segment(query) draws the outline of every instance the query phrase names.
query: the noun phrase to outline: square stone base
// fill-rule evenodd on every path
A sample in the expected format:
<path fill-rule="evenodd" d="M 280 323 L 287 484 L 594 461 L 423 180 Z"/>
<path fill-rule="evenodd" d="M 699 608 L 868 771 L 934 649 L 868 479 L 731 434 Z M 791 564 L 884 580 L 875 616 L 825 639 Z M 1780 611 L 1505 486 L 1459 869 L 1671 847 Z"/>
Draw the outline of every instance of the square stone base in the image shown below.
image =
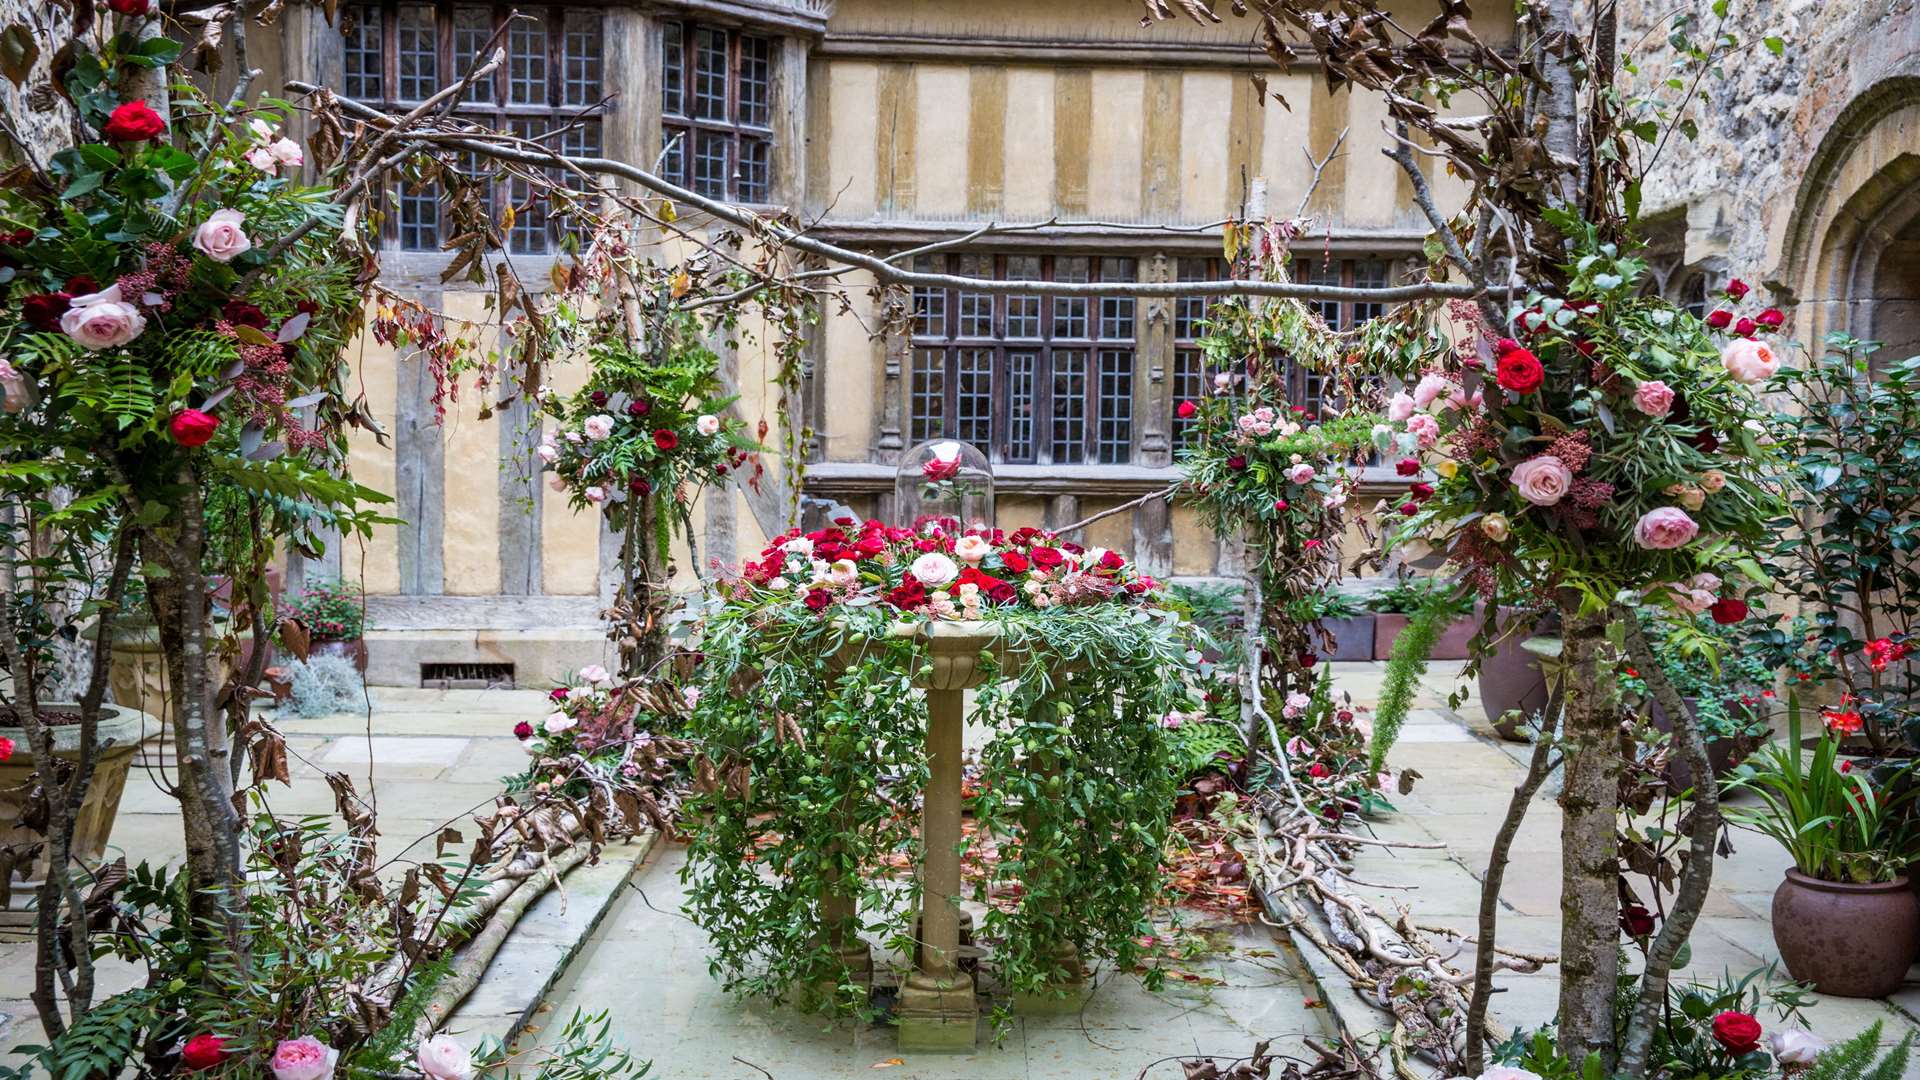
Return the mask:
<path fill-rule="evenodd" d="M 1082 980 L 1050 987 L 1040 992 L 1017 992 L 1012 995 L 1012 1010 L 1016 1015 L 1043 1016 L 1073 1015 L 1080 1011 L 1090 996 L 1090 986 Z"/>
<path fill-rule="evenodd" d="M 895 1014 L 900 1049 L 911 1051 L 944 1051 L 971 1052 L 976 1044 L 979 1010 L 973 982 L 962 974 L 938 980 L 916 970 L 902 986 Z"/>

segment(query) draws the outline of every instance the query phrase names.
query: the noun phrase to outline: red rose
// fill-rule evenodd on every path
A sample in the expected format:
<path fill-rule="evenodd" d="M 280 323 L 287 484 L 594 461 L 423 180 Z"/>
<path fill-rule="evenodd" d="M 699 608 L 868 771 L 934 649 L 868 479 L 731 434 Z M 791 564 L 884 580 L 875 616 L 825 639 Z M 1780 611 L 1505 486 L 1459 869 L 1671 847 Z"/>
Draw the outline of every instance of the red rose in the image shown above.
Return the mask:
<path fill-rule="evenodd" d="M 22 317 L 31 327 L 46 332 L 59 332 L 61 316 L 69 309 L 73 294 L 63 291 L 26 296 L 21 300 Z"/>
<path fill-rule="evenodd" d="M 131 17 L 143 16 L 149 13 L 151 5 L 149 0 L 108 0 L 109 9 L 119 14 Z"/>
<path fill-rule="evenodd" d="M 222 317 L 228 322 L 238 326 L 244 325 L 263 330 L 268 324 L 268 318 L 260 308 L 248 302 L 236 299 L 228 301 L 222 308 Z"/>
<path fill-rule="evenodd" d="M 1417 475 L 1421 470 L 1421 463 L 1416 459 L 1409 456 L 1400 460 L 1395 466 L 1398 476 L 1407 477 Z"/>
<path fill-rule="evenodd" d="M 1117 572 L 1125 567 L 1125 559 L 1117 552 L 1109 549 L 1102 555 L 1098 565 L 1100 569 L 1112 572 Z"/>
<path fill-rule="evenodd" d="M 534 729 L 530 723 L 524 720 L 517 723 L 513 729 L 513 734 L 516 739 L 524 741 L 532 737 L 534 733 Z"/>
<path fill-rule="evenodd" d="M 1234 455 L 1227 459 L 1226 464 L 1230 469 L 1239 470 L 1244 470 L 1247 466 L 1247 461 L 1245 457 L 1241 455 Z"/>
<path fill-rule="evenodd" d="M 102 129 L 103 137 L 112 142 L 136 142 L 155 138 L 167 130 L 165 121 L 144 101 L 134 100 L 123 104 L 114 109 Z"/>
<path fill-rule="evenodd" d="M 1714 1038 L 1732 1055 L 1737 1057 L 1753 1052 L 1758 1048 L 1762 1034 L 1762 1026 L 1752 1015 L 1734 1011 L 1719 1013 L 1714 1019 L 1712 1027 Z"/>
<path fill-rule="evenodd" d="M 595 391 L 590 393 L 589 399 L 595 407 L 604 407 L 609 399 L 609 395 L 603 391 Z"/>
<path fill-rule="evenodd" d="M 187 1041 L 181 1052 L 181 1063 L 189 1071 L 199 1071 L 215 1067 L 227 1056 L 224 1046 L 224 1038 L 218 1035 L 204 1033 L 195 1036 Z"/>
<path fill-rule="evenodd" d="M 631 493 L 643 497 L 649 495 L 652 489 L 649 481 L 644 477 L 632 477 L 629 482 L 629 489 Z"/>
<path fill-rule="evenodd" d="M 903 610 L 912 610 L 925 605 L 928 601 L 928 594 L 923 584 L 917 579 L 909 576 L 901 585 L 889 591 L 886 598 L 889 603 Z"/>
<path fill-rule="evenodd" d="M 1000 554 L 1002 566 L 1007 570 L 1014 573 L 1024 573 L 1031 567 L 1028 558 L 1014 551 L 1005 551 Z"/>
<path fill-rule="evenodd" d="M 186 448 L 198 448 L 211 440 L 219 425 L 218 418 L 199 410 L 188 408 L 174 415 L 169 424 L 169 432 L 176 443 Z"/>
<path fill-rule="evenodd" d="M 1722 625 L 1736 624 L 1746 619 L 1749 613 L 1749 606 L 1744 602 L 1734 597 L 1723 597 L 1714 602 L 1709 609 L 1711 616 L 1716 623 Z"/>
<path fill-rule="evenodd" d="M 1644 938 L 1653 932 L 1656 924 L 1654 916 L 1643 905 L 1629 904 L 1622 909 L 1620 919 L 1621 928 L 1632 938 Z"/>
<path fill-rule="evenodd" d="M 556 687 L 549 693 L 550 701 L 557 702 L 563 702 L 567 699 L 569 691 L 568 687 Z"/>
<path fill-rule="evenodd" d="M 1417 482 L 1409 487 L 1409 493 L 1415 500 L 1422 501 L 1432 496 L 1435 492 L 1433 485 L 1423 482 Z"/>
<path fill-rule="evenodd" d="M 0 246 L 11 247 L 21 247 L 27 245 L 35 239 L 37 234 L 33 229 L 23 227 L 0 236 Z"/>
<path fill-rule="evenodd" d="M 817 588 L 808 591 L 804 599 L 805 606 L 810 610 L 818 612 L 824 609 L 832 603 L 832 597 L 826 590 Z"/>
<path fill-rule="evenodd" d="M 929 482 L 939 482 L 951 480 L 959 475 L 962 467 L 957 455 L 953 460 L 943 460 L 939 458 L 929 459 L 923 466 L 923 475 Z"/>
<path fill-rule="evenodd" d="M 668 429 L 659 429 L 653 432 L 653 440 L 657 448 L 663 451 L 670 451 L 677 447 L 678 437 L 676 433 Z"/>
<path fill-rule="evenodd" d="M 1176 408 L 1176 415 L 1182 419 L 1187 419 L 1193 417 L 1198 410 L 1194 402 L 1190 400 L 1183 400 Z"/>
<path fill-rule="evenodd" d="M 1740 301 L 1750 290 L 1747 284 L 1737 278 L 1730 280 L 1725 291 L 1727 296 L 1734 301 Z"/>
<path fill-rule="evenodd" d="M 1743 317 L 1734 324 L 1733 332 L 1737 335 L 1743 337 L 1751 337 L 1757 330 L 1757 323 L 1751 318 Z"/>
<path fill-rule="evenodd" d="M 1325 778 L 1330 775 L 1330 769 L 1323 763 L 1316 761 L 1309 766 L 1307 773 L 1310 777 L 1318 779 Z"/>
<path fill-rule="evenodd" d="M 4 763 L 10 759 L 14 752 L 15 748 L 15 744 L 12 739 L 5 737 L 0 737 L 0 763 Z"/>
<path fill-rule="evenodd" d="M 1732 316 L 1730 312 L 1724 309 L 1716 309 L 1705 316 L 1705 324 L 1713 329 L 1718 330 L 1724 329 L 1732 323 Z"/>
<path fill-rule="evenodd" d="M 1408 501 L 1400 505 L 1399 512 L 1404 516 L 1411 517 L 1418 513 L 1419 507 L 1417 503 L 1412 501 Z"/>
<path fill-rule="evenodd" d="M 1274 506 L 1275 511 L 1282 513 L 1286 512 L 1290 505 L 1286 499 L 1282 498 L 1275 501 Z"/>
<path fill-rule="evenodd" d="M 631 417 L 637 418 L 646 415 L 651 409 L 650 402 L 643 400 L 633 400 L 627 405 L 626 412 Z"/>
<path fill-rule="evenodd" d="M 1496 381 L 1503 389 L 1520 394 L 1532 393 L 1540 387 L 1544 380 L 1544 373 L 1541 363 L 1531 351 L 1524 348 L 1516 348 L 1500 355 L 1496 365 Z"/>
<path fill-rule="evenodd" d="M 1759 314 L 1756 318 L 1758 325 L 1769 330 L 1778 330 L 1784 323 L 1785 316 L 1778 308 L 1768 308 Z"/>
<path fill-rule="evenodd" d="M 1494 345 L 1494 353 L 1496 358 L 1507 353 L 1523 348 L 1517 340 L 1510 338 L 1500 338 Z"/>
<path fill-rule="evenodd" d="M 1030 556 L 1034 565 L 1043 570 L 1049 571 L 1060 566 L 1063 561 L 1063 557 L 1060 551 L 1051 547 L 1036 547 L 1029 552 Z"/>

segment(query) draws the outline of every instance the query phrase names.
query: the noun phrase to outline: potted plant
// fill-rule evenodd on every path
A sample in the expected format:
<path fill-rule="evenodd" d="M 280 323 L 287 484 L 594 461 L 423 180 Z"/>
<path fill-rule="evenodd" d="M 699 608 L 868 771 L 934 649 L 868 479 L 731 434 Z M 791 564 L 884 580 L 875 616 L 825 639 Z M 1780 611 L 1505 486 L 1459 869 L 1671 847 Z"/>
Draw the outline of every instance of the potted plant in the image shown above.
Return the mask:
<path fill-rule="evenodd" d="M 1467 598 L 1442 598 L 1452 591 L 1433 578 L 1409 577 L 1401 579 L 1372 597 L 1369 604 L 1375 613 L 1374 622 L 1373 660 L 1391 659 L 1394 641 L 1406 627 L 1411 616 L 1432 603 L 1443 602 L 1452 605 L 1451 619 L 1436 640 L 1428 659 L 1459 660 L 1468 658 L 1475 627 L 1470 615 L 1474 604 Z"/>
<path fill-rule="evenodd" d="M 1317 646 L 1322 659 L 1334 661 L 1368 661 L 1374 659 L 1375 614 L 1364 609 L 1350 595 L 1330 590 L 1325 590 L 1301 599 L 1296 617 L 1316 628 L 1310 636 Z"/>
<path fill-rule="evenodd" d="M 1525 742 L 1522 721 L 1546 708 L 1549 698 L 1548 680 L 1541 656 L 1527 648 L 1527 642 L 1556 624 L 1552 614 L 1502 605 L 1486 637 L 1492 646 L 1479 658 L 1478 689 L 1486 717 L 1503 739 Z"/>
<path fill-rule="evenodd" d="M 1773 673 L 1761 656 L 1749 647 L 1742 621 L 1721 622 L 1704 612 L 1684 618 L 1664 609 L 1643 608 L 1640 615 L 1642 628 L 1667 677 L 1684 700 L 1690 719 L 1701 731 L 1715 778 L 1724 778 L 1770 735 L 1769 706 L 1776 696 L 1771 686 Z M 1638 703 L 1651 728 L 1663 737 L 1673 734 L 1673 720 L 1647 687 L 1639 672 L 1630 666 L 1622 671 L 1621 688 L 1628 701 Z M 1690 764 L 1679 755 L 1671 755 L 1663 776 L 1670 789 L 1680 791 L 1695 785 Z"/>
<path fill-rule="evenodd" d="M 1920 906 L 1903 872 L 1915 849 L 1906 806 L 1914 794 L 1910 784 L 1882 785 L 1839 755 L 1839 740 L 1827 730 L 1811 741 L 1811 759 L 1803 758 L 1798 698 L 1788 708 L 1788 740 L 1768 745 L 1739 767 L 1726 790 L 1753 792 L 1761 805 L 1725 808 L 1728 821 L 1775 838 L 1786 848 L 1794 862 L 1775 894 L 1771 910 L 1775 943 L 1791 975 L 1825 994 L 1850 997 L 1883 997 L 1901 988 L 1920 930 Z"/>
<path fill-rule="evenodd" d="M 350 660 L 363 676 L 367 668 L 368 656 L 364 638 L 364 598 L 360 588 L 338 579 L 318 579 L 306 583 L 297 596 L 285 603 L 282 615 L 297 621 L 305 628 L 310 640 L 309 655 L 336 655 Z"/>

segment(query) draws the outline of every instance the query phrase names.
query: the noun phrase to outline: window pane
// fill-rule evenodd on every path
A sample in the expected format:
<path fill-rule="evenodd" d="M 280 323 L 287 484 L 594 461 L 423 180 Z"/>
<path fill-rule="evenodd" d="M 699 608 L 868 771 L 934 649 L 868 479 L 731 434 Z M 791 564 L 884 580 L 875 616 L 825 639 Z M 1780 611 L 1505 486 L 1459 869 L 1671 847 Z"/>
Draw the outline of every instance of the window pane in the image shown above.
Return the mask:
<path fill-rule="evenodd" d="M 729 136 L 705 131 L 694 131 L 692 188 L 700 195 L 725 199 L 727 193 Z"/>
<path fill-rule="evenodd" d="M 1083 351 L 1056 351 L 1053 356 L 1052 403 L 1052 462 L 1057 463 L 1078 463 L 1083 460 L 1086 431 L 1087 354 Z"/>
<path fill-rule="evenodd" d="M 661 166 L 662 176 L 672 182 L 683 186 L 687 184 L 686 170 L 687 148 L 689 133 L 686 128 L 666 127 L 663 131 L 663 142 L 661 158 Z"/>
<path fill-rule="evenodd" d="M 919 349 L 914 351 L 914 359 L 910 385 L 910 440 L 915 443 L 944 436 L 945 351 L 938 349 Z"/>
<path fill-rule="evenodd" d="M 926 287 L 916 287 L 914 291 L 914 314 L 915 324 L 914 333 L 918 336 L 937 338 L 946 338 L 946 290 Z"/>
<path fill-rule="evenodd" d="M 1099 355 L 1099 411 L 1097 437 L 1099 461 L 1103 463 L 1125 463 L 1131 456 L 1132 420 L 1133 355 L 1130 350 L 1102 350 Z"/>
<path fill-rule="evenodd" d="M 1203 321 L 1207 318 L 1210 300 L 1204 296 L 1179 297 L 1174 304 L 1174 337 L 1179 340 L 1194 340 L 1204 335 Z M 1177 261 L 1177 279 L 1183 281 L 1199 281 L 1210 280 L 1216 276 L 1213 260 L 1205 258 L 1183 257 Z"/>
<path fill-rule="evenodd" d="M 548 82 L 548 31 L 544 22 L 516 19 L 509 33 L 509 99 L 510 104 L 545 105 L 549 103 Z"/>
<path fill-rule="evenodd" d="M 663 85 L 662 108 L 667 115 L 685 116 L 685 102 L 684 98 L 685 72 L 683 29 L 679 23 L 666 25 L 664 30 L 663 53 Z"/>
<path fill-rule="evenodd" d="M 993 351 L 988 349 L 958 349 L 955 377 L 956 389 L 956 411 L 954 437 L 984 450 L 991 448 L 991 426 L 993 399 L 992 388 Z"/>
<path fill-rule="evenodd" d="M 1005 337 L 1012 339 L 1040 337 L 1040 298 L 1036 296 L 1011 296 L 1006 299 L 1007 309 Z"/>
<path fill-rule="evenodd" d="M 956 337 L 990 338 L 994 335 L 993 320 L 993 295 L 989 293 L 962 291 L 957 294 L 957 310 L 958 322 Z M 955 274 L 972 278 L 992 278 L 994 274 L 992 258 L 978 255 L 964 255 L 955 260 Z"/>
<path fill-rule="evenodd" d="M 476 58 L 485 47 L 493 32 L 493 21 L 490 9 L 475 7 L 460 7 L 455 11 L 454 24 L 453 61 L 456 71 L 463 73 L 476 63 Z M 464 101 L 488 104 L 494 100 L 494 78 L 490 76 L 474 82 L 465 93 Z"/>
<path fill-rule="evenodd" d="M 1204 367 L 1204 354 L 1195 349 L 1181 349 L 1176 351 L 1172 383 L 1173 398 L 1176 404 L 1186 401 L 1198 401 L 1206 392 L 1206 375 Z M 1180 418 L 1176 415 L 1174 422 L 1177 444 L 1183 446 L 1190 445 L 1198 434 L 1197 418 Z"/>
<path fill-rule="evenodd" d="M 396 199 L 399 244 L 404 251 L 435 251 L 440 249 L 440 192 L 437 184 L 424 184 L 417 187 L 402 187 Z"/>
<path fill-rule="evenodd" d="M 400 100 L 418 101 L 429 97 L 440 88 L 435 16 L 435 10 L 431 5 L 407 4 L 399 7 L 396 33 L 397 93 Z"/>
<path fill-rule="evenodd" d="M 742 36 L 740 40 L 739 107 L 738 122 L 743 125 L 764 127 L 769 125 L 771 112 L 771 43 L 766 37 Z"/>
<path fill-rule="evenodd" d="M 1084 339 L 1088 337 L 1089 300 L 1084 297 L 1055 297 L 1052 336 L 1056 338 Z M 1055 260 L 1054 277 L 1057 282 L 1085 282 L 1089 280 L 1090 260 L 1084 257 L 1060 257 Z"/>
<path fill-rule="evenodd" d="M 1007 400 L 1007 458 L 1016 461 L 1031 461 L 1035 456 L 1034 435 L 1034 418 L 1036 406 L 1036 373 L 1038 369 L 1038 352 L 1009 352 L 1007 364 L 1008 395 Z"/>
<path fill-rule="evenodd" d="M 547 222 L 548 217 L 544 193 L 536 198 L 531 185 L 523 180 L 514 179 L 508 183 L 508 195 L 515 212 L 515 218 L 509 237 L 509 250 L 517 254 L 544 254 L 550 250 Z M 549 126 L 544 120 L 520 118 L 511 121 L 509 127 L 510 133 L 521 138 L 531 138 L 545 132 Z"/>
<path fill-rule="evenodd" d="M 383 73 L 384 34 L 382 9 L 375 5 L 360 5 L 352 8 L 352 26 L 344 40 L 344 91 L 348 96 L 362 99 L 384 100 Z"/>
<path fill-rule="evenodd" d="M 1101 308 L 1100 337 L 1106 340 L 1131 340 L 1134 335 L 1134 323 L 1135 301 L 1130 297 L 1103 297 L 1100 301 Z"/>
<path fill-rule="evenodd" d="M 1331 260 L 1318 261 L 1303 261 L 1300 265 L 1300 281 L 1310 284 L 1340 285 L 1340 264 Z M 1317 301 L 1309 304 L 1332 329 L 1344 329 L 1340 314 L 1340 303 L 1331 301 Z"/>
<path fill-rule="evenodd" d="M 740 162 L 737 189 L 737 199 L 749 203 L 764 203 L 770 201 L 770 142 L 764 139 L 742 136 L 739 141 Z"/>
<path fill-rule="evenodd" d="M 1388 284 L 1389 273 L 1387 263 L 1376 260 L 1368 260 L 1354 264 L 1353 283 L 1356 287 L 1371 288 L 1385 288 Z M 1353 325 L 1358 325 L 1383 314 L 1386 308 L 1383 303 L 1353 303 Z"/>
<path fill-rule="evenodd" d="M 697 26 L 694 31 L 694 59 L 693 106 L 695 118 L 724 122 L 728 120 L 727 94 L 728 51 L 726 31 Z"/>
<path fill-rule="evenodd" d="M 591 105 L 599 101 L 602 94 L 602 17 L 598 11 L 570 9 L 565 13 L 563 88 L 562 103 L 571 106 Z"/>

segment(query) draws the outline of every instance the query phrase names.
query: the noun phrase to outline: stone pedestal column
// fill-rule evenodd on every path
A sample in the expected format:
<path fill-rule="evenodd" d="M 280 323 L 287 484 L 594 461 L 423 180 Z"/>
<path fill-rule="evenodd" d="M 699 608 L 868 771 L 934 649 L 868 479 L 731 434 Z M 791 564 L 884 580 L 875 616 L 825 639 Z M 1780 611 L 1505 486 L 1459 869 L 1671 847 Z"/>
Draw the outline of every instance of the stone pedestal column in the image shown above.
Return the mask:
<path fill-rule="evenodd" d="M 1083 964 L 1076 946 L 1070 941 L 1058 940 L 1047 951 L 1066 973 L 1061 980 L 1035 992 L 1016 992 L 1012 1001 L 1015 1012 L 1027 1015 L 1059 1015 L 1077 1013 L 1085 1002 L 1088 992 Z M 1027 769 L 1037 777 L 1043 789 L 1048 778 L 1059 775 L 1058 763 L 1053 754 L 1042 752 L 1031 757 L 1026 764 Z M 1031 866 L 1031 849 L 1025 848 L 1036 836 L 1037 815 L 1028 814 L 1026 820 L 1022 862 Z M 1057 915 L 1058 910 L 1049 910 L 1048 914 Z"/>

